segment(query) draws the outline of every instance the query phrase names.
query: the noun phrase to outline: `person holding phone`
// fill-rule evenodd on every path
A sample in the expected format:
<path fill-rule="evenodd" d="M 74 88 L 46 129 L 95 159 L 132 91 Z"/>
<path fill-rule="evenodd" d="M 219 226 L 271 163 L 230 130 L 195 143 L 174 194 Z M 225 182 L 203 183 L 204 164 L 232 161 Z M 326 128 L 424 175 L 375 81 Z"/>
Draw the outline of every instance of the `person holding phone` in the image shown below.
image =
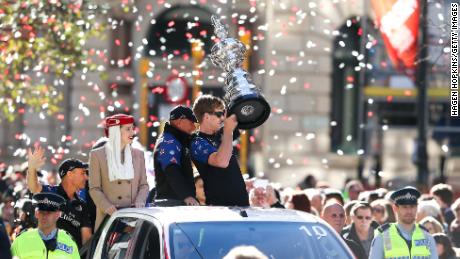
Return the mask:
<path fill-rule="evenodd" d="M 224 103 L 222 99 L 209 95 L 203 95 L 196 99 L 193 107 L 193 111 L 199 123 L 199 131 L 192 137 L 191 146 L 191 152 L 192 160 L 197 168 L 203 180 L 207 205 L 226 206 L 249 206 L 249 198 L 237 159 L 233 151 L 233 140 L 238 137 L 237 128 L 238 123 L 235 115 L 227 116 Z"/>

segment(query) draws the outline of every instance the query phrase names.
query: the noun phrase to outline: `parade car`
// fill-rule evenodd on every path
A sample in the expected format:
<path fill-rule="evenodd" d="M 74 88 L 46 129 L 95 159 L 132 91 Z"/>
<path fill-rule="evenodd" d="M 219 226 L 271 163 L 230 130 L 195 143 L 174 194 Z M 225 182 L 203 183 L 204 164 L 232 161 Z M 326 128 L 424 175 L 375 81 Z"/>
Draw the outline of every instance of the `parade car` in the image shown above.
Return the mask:
<path fill-rule="evenodd" d="M 353 258 L 352 253 L 342 239 L 329 225 L 319 218 L 311 214 L 298 211 L 283 209 L 276 209 L 217 207 L 202 206 L 198 207 L 187 207 L 159 207 L 122 209 L 113 214 L 99 229 L 92 240 L 81 252 L 82 258 L 108 259 L 123 258 L 165 258 L 170 259 L 193 258 L 222 258 L 233 248 L 239 246 L 254 246 L 269 258 L 295 259 L 299 258 Z"/>

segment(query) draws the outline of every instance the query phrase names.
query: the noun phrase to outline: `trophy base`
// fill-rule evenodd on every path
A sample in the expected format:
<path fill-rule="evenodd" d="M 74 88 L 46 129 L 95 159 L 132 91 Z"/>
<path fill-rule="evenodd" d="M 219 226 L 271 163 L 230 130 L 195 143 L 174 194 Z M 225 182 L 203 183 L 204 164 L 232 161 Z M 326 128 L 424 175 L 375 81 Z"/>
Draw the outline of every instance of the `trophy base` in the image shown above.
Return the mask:
<path fill-rule="evenodd" d="M 258 95 L 247 95 L 245 96 L 240 96 L 229 105 L 228 112 L 229 115 L 234 114 L 236 115 L 239 129 L 250 129 L 255 128 L 259 126 L 265 122 L 268 118 L 270 114 L 271 110 L 270 106 L 266 100 L 262 97 Z"/>

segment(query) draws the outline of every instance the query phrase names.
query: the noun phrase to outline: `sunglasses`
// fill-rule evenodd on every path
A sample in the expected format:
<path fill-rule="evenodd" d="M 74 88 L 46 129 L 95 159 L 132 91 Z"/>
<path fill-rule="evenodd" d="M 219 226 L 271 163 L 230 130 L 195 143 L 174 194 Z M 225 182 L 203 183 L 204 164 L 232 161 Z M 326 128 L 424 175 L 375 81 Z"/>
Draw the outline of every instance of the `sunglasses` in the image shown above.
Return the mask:
<path fill-rule="evenodd" d="M 216 111 L 212 112 L 209 112 L 209 114 L 214 115 L 218 117 L 223 117 L 225 115 L 225 111 Z"/>
<path fill-rule="evenodd" d="M 369 216 L 364 217 L 366 216 L 357 216 L 359 215 L 355 216 L 358 218 L 356 219 L 363 220 L 361 219 L 371 220 L 371 217 Z"/>
<path fill-rule="evenodd" d="M 343 218 L 346 216 L 343 214 L 332 214 L 331 217 L 334 218 Z"/>

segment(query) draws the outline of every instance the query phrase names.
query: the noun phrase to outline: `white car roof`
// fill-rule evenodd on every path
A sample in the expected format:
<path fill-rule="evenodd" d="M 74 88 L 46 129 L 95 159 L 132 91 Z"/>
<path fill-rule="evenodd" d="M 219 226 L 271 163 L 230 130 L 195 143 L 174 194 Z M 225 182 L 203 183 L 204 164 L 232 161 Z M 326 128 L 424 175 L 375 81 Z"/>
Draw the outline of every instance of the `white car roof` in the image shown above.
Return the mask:
<path fill-rule="evenodd" d="M 235 221 L 267 221 L 290 222 L 305 222 L 316 223 L 320 221 L 317 217 L 304 212 L 286 209 L 266 209 L 250 207 L 251 208 L 206 206 L 179 206 L 175 207 L 159 207 L 137 208 L 128 208 L 119 211 L 120 215 L 122 212 L 124 215 L 133 213 L 153 216 L 165 224 L 184 222 Z M 243 215 L 247 215 L 247 217 L 241 216 Z"/>

